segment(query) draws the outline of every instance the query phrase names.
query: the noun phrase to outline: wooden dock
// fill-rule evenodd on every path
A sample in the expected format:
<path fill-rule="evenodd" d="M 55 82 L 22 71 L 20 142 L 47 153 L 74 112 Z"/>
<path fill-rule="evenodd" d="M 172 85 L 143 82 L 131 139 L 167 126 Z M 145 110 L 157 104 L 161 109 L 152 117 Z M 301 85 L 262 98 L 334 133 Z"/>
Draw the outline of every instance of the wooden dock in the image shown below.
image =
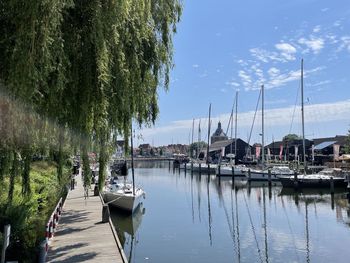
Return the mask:
<path fill-rule="evenodd" d="M 74 190 L 70 191 L 64 204 L 63 210 L 55 236 L 51 242 L 46 260 L 48 262 L 63 262 L 67 263 L 80 262 L 109 262 L 126 263 L 127 261 L 123 251 L 120 247 L 120 243 L 110 220 L 106 223 L 102 223 L 102 203 L 99 196 L 93 196 L 93 191 L 89 190 L 89 197 L 85 199 L 81 176 L 76 175 L 77 184 Z"/>

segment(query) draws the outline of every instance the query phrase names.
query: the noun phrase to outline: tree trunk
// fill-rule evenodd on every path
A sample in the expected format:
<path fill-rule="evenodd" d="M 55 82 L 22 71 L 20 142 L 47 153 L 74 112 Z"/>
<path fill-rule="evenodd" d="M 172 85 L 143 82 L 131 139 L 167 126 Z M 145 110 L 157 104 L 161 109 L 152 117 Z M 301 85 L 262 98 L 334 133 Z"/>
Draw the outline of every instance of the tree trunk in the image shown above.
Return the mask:
<path fill-rule="evenodd" d="M 57 174 L 59 183 L 63 182 L 62 181 L 63 173 L 63 158 L 64 152 L 63 154 L 64 136 L 64 130 L 62 129 L 60 129 L 59 134 L 59 147 L 57 159 Z"/>
<path fill-rule="evenodd" d="M 24 165 L 22 173 L 22 193 L 24 196 L 28 196 L 31 192 L 30 181 L 30 170 L 31 166 L 32 152 L 30 148 L 29 147 L 23 151 Z"/>
<path fill-rule="evenodd" d="M 107 152 L 105 138 L 101 139 L 101 142 L 99 154 L 99 169 L 98 186 L 100 191 L 102 190 L 106 177 L 106 167 L 108 158 L 108 154 Z"/>
<path fill-rule="evenodd" d="M 13 152 L 13 156 L 12 165 L 10 172 L 9 188 L 8 197 L 8 202 L 11 203 L 12 203 L 14 191 L 15 179 L 18 174 L 20 162 L 19 164 L 19 157 L 17 151 L 14 150 Z"/>

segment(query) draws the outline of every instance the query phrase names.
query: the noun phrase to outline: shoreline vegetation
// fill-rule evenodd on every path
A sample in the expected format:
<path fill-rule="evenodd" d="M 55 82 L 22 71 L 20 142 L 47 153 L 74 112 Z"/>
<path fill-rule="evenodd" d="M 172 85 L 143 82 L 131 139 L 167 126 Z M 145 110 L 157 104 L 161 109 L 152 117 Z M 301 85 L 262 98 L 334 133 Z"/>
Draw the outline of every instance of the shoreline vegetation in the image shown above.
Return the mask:
<path fill-rule="evenodd" d="M 152 125 L 158 116 L 158 88 L 168 89 L 170 80 L 169 74 L 173 66 L 173 49 L 172 40 L 182 13 L 182 0 L 158 0 L 84 1 L 80 0 L 26 1 L 0 1 L 0 34 L 2 38 L 0 42 L 0 202 L 0 233 L 6 224 L 11 224 L 11 235 L 8 255 L 13 254 L 15 260 L 22 262 L 35 262 L 33 254 L 42 235 L 48 211 L 64 192 L 66 181 L 71 169 L 69 156 L 80 155 L 81 164 L 84 171 L 84 183 L 90 183 L 91 175 L 88 152 L 95 152 L 100 167 L 98 184 L 101 190 L 105 179 L 107 161 L 115 148 L 117 136 L 124 136 L 127 150 L 132 121 L 140 125 Z M 10 249 L 17 246 L 17 255 Z"/>
<path fill-rule="evenodd" d="M 18 176 L 15 180 L 14 189 L 14 197 L 11 203 L 8 202 L 8 197 L 9 179 L 4 180 L 1 187 L 0 200 L 0 225 L 11 224 L 11 243 L 7 250 L 6 255 L 7 260 L 16 260 L 21 259 L 21 262 L 36 262 L 39 251 L 39 244 L 44 240 L 45 234 L 45 225 L 54 208 L 60 197 L 65 197 L 67 193 L 67 187 L 70 176 L 70 165 L 65 166 L 63 171 L 64 177 L 63 183 L 58 182 L 56 174 L 57 172 L 57 164 L 52 161 L 36 161 L 31 164 L 30 181 L 32 192 L 27 196 L 22 195 L 22 178 Z M 0 233 L 0 243 L 2 247 L 2 236 Z"/>

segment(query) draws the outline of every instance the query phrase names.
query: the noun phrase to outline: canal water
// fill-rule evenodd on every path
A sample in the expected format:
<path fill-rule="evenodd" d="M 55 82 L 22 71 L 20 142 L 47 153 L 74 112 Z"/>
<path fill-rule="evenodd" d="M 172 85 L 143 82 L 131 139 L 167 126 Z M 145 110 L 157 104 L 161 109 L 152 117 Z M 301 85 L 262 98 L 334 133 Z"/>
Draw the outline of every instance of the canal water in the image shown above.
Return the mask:
<path fill-rule="evenodd" d="M 112 218 L 129 262 L 244 262 L 349 262 L 350 254 L 348 247 L 350 243 L 350 211 L 345 192 L 336 193 L 333 198 L 326 190 L 303 191 L 297 194 L 292 191 L 286 191 L 279 185 L 268 186 L 261 183 L 246 184 L 238 180 L 233 186 L 230 178 L 220 180 L 214 175 L 200 175 L 169 168 L 168 162 L 138 162 L 135 171 L 136 185 L 142 186 L 146 193 L 146 197 L 141 207 L 131 217 L 112 209 Z"/>

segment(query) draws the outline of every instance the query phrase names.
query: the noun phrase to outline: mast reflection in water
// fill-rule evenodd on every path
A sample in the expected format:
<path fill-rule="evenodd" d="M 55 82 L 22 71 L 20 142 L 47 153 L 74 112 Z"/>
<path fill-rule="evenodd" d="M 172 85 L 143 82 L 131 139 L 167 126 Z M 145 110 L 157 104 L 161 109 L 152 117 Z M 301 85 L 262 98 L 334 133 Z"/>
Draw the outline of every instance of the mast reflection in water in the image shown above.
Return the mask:
<path fill-rule="evenodd" d="M 278 183 L 269 188 L 267 183 L 237 181 L 232 185 L 231 178 L 218 178 L 214 175 L 185 173 L 169 167 L 169 162 L 135 162 L 135 176 L 146 193 L 146 199 L 133 216 L 121 214 L 117 211 L 112 211 L 112 218 L 129 262 L 259 262 L 348 262 L 350 251 L 346 249 L 346 244 L 350 243 L 349 215 L 350 211 L 346 193 L 341 191 L 332 195 L 326 190 L 305 190 L 297 193 L 292 189 L 283 189 Z"/>

